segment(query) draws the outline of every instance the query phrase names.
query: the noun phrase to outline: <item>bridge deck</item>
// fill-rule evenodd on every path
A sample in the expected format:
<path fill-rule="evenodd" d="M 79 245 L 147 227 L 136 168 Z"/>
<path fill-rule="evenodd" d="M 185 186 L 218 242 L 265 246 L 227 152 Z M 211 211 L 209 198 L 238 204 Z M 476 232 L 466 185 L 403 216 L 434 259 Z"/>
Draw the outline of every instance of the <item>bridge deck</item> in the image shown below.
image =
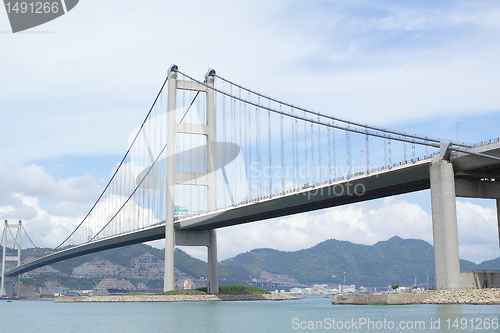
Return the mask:
<path fill-rule="evenodd" d="M 429 159 L 416 162 L 374 172 L 368 175 L 364 173 L 350 178 L 305 189 L 232 207 L 215 212 L 191 217 L 176 221 L 175 226 L 176 230 L 206 230 L 236 225 L 337 206 L 426 189 L 430 188 L 429 175 Z M 46 265 L 72 258 L 113 248 L 165 238 L 165 227 L 163 222 L 157 225 L 136 231 L 126 233 L 73 247 L 56 252 L 22 265 L 5 274 L 9 276 L 17 275 Z"/>
<path fill-rule="evenodd" d="M 176 230 L 208 230 L 268 219 L 369 200 L 422 190 L 430 188 L 429 170 L 430 158 L 420 161 L 377 171 L 369 174 L 361 174 L 354 177 L 301 190 L 232 207 L 215 212 L 191 217 L 176 221 L 175 226 Z M 7 272 L 5 276 L 14 276 L 50 264 L 72 258 L 113 248 L 165 238 L 165 229 L 164 222 L 160 224 L 136 231 L 130 232 L 69 248 L 46 256 L 20 266 Z M 466 171 L 484 173 L 500 174 L 500 164 L 496 161 L 463 153 L 452 153 L 451 158 L 455 171 Z M 500 141 L 482 146 L 471 148 L 472 152 L 489 154 L 500 157 Z"/>

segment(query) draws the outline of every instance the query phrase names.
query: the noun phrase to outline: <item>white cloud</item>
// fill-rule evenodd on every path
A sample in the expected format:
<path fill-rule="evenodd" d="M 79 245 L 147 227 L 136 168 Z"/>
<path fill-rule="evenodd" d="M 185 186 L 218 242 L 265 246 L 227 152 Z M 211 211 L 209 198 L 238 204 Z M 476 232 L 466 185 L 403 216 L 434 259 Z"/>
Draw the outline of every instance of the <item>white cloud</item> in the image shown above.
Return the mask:
<path fill-rule="evenodd" d="M 469 260 L 476 263 L 499 257 L 499 233 L 496 213 L 496 209 L 492 208 L 486 208 L 470 202 L 459 200 L 457 203 L 457 212 L 460 258 Z"/>
<path fill-rule="evenodd" d="M 40 166 L 32 165 L 10 172 L 0 164 L 0 179 L 2 183 L 2 192 L 0 200 L 0 220 L 8 220 L 12 223 L 22 220 L 26 230 L 37 246 L 46 247 L 55 247 L 71 233 L 87 212 L 99 194 L 102 189 L 93 176 L 74 177 L 56 180 L 44 171 Z"/>

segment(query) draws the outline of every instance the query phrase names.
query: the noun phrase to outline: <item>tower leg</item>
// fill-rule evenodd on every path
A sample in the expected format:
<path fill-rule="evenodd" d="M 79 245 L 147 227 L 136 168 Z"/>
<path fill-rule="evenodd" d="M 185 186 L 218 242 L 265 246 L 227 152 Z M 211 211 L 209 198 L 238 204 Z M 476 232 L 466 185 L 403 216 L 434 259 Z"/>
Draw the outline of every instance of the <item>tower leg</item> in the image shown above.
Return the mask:
<path fill-rule="evenodd" d="M 215 133 L 215 113 L 214 90 L 208 88 L 206 97 L 207 119 L 207 141 L 208 149 L 207 154 L 207 168 L 208 190 L 208 201 L 207 203 L 209 211 L 216 211 L 216 205 L 215 170 L 215 144 L 216 140 Z M 207 291 L 210 293 L 217 293 L 219 292 L 217 260 L 217 243 L 216 230 L 209 230 L 208 263 L 208 286 Z M 210 87 L 214 87 L 215 71 L 209 70 L 205 77 L 205 83 Z"/>
<path fill-rule="evenodd" d="M 217 257 L 217 247 L 216 230 L 212 229 L 213 230 L 209 230 L 209 235 L 208 258 L 208 287 L 207 289 L 208 293 L 219 293 L 218 277 L 217 262 L 218 264 Z"/>
<path fill-rule="evenodd" d="M 449 289 L 460 289 L 460 271 L 456 209 L 455 186 L 453 167 L 451 163 L 445 160 L 440 159 L 440 156 L 436 155 L 433 160 L 430 167 L 430 175 L 432 215 L 436 279 L 436 289 L 442 290 Z"/>
<path fill-rule="evenodd" d="M 14 297 L 14 285 L 18 278 L 19 277 L 9 277 L 5 276 L 4 279 L 5 279 L 4 284 L 4 292 L 2 296 Z M 19 297 L 19 294 L 16 295 Z"/>
<path fill-rule="evenodd" d="M 176 121 L 175 113 L 176 107 L 176 84 L 177 75 L 176 68 L 172 67 L 168 77 L 168 103 L 167 116 L 168 120 L 167 147 L 167 170 L 166 209 L 165 240 L 165 257 L 164 280 L 164 291 L 168 291 L 175 290 L 174 252 L 175 244 L 174 221 L 174 213 L 175 207 L 174 203 L 175 195 L 175 143 Z"/>

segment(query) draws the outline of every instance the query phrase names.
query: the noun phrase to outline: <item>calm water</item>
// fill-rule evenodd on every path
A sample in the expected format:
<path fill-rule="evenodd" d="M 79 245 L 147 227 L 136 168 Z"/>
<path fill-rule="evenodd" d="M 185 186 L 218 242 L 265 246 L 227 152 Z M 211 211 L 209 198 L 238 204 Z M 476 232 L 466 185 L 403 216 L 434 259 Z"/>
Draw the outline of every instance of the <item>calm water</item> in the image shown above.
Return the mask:
<path fill-rule="evenodd" d="M 394 332 L 412 331 L 425 332 L 500 332 L 497 326 L 500 318 L 500 306 L 449 305 L 445 306 L 429 305 L 387 306 L 333 306 L 328 298 L 310 297 L 294 301 L 213 302 L 157 303 L 93 303 L 55 304 L 51 301 L 0 301 L 0 332 L 171 332 L 286 332 L 309 331 L 378 332 L 390 331 L 392 324 Z M 431 327 L 431 320 L 436 327 L 438 319 L 440 323 L 440 329 Z M 409 329 L 398 329 L 401 322 Z M 352 329 L 352 322 L 357 328 Z M 492 322 L 496 329 L 491 328 Z M 333 331 L 332 324 L 337 328 Z"/>

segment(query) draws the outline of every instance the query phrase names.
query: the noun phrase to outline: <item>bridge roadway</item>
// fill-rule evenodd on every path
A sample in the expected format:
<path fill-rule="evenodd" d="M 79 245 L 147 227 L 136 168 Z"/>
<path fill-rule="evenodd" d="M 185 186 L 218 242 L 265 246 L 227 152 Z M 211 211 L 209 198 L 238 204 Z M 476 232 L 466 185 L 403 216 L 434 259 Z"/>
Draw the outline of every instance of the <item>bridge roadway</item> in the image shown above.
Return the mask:
<path fill-rule="evenodd" d="M 370 174 L 362 173 L 349 178 L 287 193 L 279 196 L 257 200 L 218 211 L 180 219 L 175 222 L 175 228 L 179 231 L 202 231 L 247 223 L 348 204 L 422 190 L 430 188 L 430 180 L 429 167 L 432 159 L 430 158 L 371 172 Z M 7 272 L 5 276 L 15 276 L 43 266 L 83 255 L 133 244 L 165 238 L 165 226 L 164 222 L 153 226 L 65 249 L 24 264 Z M 457 196 L 471 196 L 462 188 L 470 187 L 467 182 L 486 178 L 490 175 L 500 175 L 500 163 L 494 160 L 458 152 L 452 153 L 450 158 L 457 178 L 463 178 L 456 180 Z M 493 143 L 469 149 L 470 151 L 500 157 L 500 142 Z M 478 193 L 473 197 L 491 197 L 486 193 L 489 187 L 476 185 L 473 190 Z"/>

